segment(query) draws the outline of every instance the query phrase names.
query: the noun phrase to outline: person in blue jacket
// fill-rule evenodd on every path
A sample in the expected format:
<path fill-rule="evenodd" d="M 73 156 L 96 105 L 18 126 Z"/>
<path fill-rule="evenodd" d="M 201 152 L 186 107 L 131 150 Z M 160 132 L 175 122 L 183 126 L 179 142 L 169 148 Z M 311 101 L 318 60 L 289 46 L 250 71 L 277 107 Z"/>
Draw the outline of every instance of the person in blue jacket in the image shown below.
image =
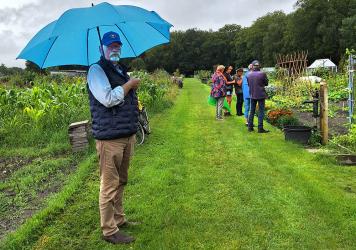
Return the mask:
<path fill-rule="evenodd" d="M 246 126 L 248 126 L 248 118 L 250 110 L 250 105 L 251 103 L 249 86 L 248 84 L 247 77 L 250 71 L 252 70 L 253 66 L 251 63 L 248 67 L 248 72 L 245 73 L 243 77 L 242 86 L 243 95 L 244 101 L 244 114 L 246 121 Z"/>

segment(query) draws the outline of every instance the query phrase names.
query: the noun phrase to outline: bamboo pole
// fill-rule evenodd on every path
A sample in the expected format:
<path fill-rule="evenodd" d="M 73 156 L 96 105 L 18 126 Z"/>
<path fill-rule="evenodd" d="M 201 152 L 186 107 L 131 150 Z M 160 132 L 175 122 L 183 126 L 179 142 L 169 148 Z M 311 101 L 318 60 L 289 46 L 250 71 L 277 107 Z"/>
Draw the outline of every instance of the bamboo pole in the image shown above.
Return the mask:
<path fill-rule="evenodd" d="M 322 140 L 322 145 L 326 145 L 328 142 L 328 136 L 329 132 L 328 123 L 328 88 L 327 83 L 323 81 L 323 82 L 320 83 L 320 128 Z"/>

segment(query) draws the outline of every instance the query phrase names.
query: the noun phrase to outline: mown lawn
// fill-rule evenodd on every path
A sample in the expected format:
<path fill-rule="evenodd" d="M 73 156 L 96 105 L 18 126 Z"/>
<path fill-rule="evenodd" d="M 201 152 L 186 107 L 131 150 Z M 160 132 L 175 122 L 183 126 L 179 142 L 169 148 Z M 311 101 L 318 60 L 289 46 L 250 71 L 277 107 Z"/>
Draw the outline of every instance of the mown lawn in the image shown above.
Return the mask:
<path fill-rule="evenodd" d="M 99 225 L 98 198 L 99 184 L 97 162 L 88 161 L 88 168 L 97 169 L 77 187 L 64 206 L 52 216 L 43 216 L 40 228 L 33 229 L 27 238 L 28 230 L 20 230 L 3 242 L 2 248 L 47 249 L 151 249 L 332 249 L 356 249 L 356 168 L 337 166 L 332 158 L 310 154 L 300 146 L 284 141 L 282 133 L 274 128 L 268 127 L 272 132 L 267 134 L 248 133 L 242 118 L 229 117 L 223 122 L 216 121 L 214 117 L 215 108 L 207 105 L 208 88 L 194 79 L 186 79 L 184 87 L 173 108 L 152 118 L 151 123 L 153 131 L 147 143 L 137 149 L 131 166 L 125 201 L 127 217 L 131 220 L 139 220 L 143 224 L 123 230 L 136 237 L 136 242 L 128 246 L 115 246 L 100 240 L 101 233 Z"/>

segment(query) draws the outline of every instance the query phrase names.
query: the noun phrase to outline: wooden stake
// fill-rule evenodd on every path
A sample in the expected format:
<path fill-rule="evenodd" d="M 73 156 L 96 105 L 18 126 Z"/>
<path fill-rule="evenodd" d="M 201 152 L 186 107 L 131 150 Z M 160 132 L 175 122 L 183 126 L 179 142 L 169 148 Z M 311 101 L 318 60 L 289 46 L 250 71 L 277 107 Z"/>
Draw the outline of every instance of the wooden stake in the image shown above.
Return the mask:
<path fill-rule="evenodd" d="M 328 87 L 326 82 L 321 82 L 320 85 L 320 128 L 322 140 L 322 145 L 326 145 L 328 142 L 328 135 L 329 131 L 328 126 Z"/>

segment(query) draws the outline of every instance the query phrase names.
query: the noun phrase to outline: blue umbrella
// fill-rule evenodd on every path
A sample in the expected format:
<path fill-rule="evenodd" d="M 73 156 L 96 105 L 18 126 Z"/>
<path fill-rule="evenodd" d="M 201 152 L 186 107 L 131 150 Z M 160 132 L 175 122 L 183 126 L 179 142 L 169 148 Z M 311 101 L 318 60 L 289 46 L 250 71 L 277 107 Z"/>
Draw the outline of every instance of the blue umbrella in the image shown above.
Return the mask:
<path fill-rule="evenodd" d="M 121 58 L 125 58 L 136 57 L 151 48 L 161 44 L 169 43 L 170 39 L 170 29 L 172 25 L 163 19 L 155 11 L 148 11 L 139 7 L 126 5 L 115 6 L 105 2 L 95 6 L 86 8 L 77 8 L 68 10 L 57 20 L 52 22 L 40 30 L 30 41 L 17 57 L 17 59 L 24 59 L 35 63 L 41 68 L 64 65 L 81 65 L 88 66 L 98 61 L 101 55 L 98 48 L 101 44 L 102 35 L 109 31 L 113 31 L 119 34 L 123 44 Z"/>

